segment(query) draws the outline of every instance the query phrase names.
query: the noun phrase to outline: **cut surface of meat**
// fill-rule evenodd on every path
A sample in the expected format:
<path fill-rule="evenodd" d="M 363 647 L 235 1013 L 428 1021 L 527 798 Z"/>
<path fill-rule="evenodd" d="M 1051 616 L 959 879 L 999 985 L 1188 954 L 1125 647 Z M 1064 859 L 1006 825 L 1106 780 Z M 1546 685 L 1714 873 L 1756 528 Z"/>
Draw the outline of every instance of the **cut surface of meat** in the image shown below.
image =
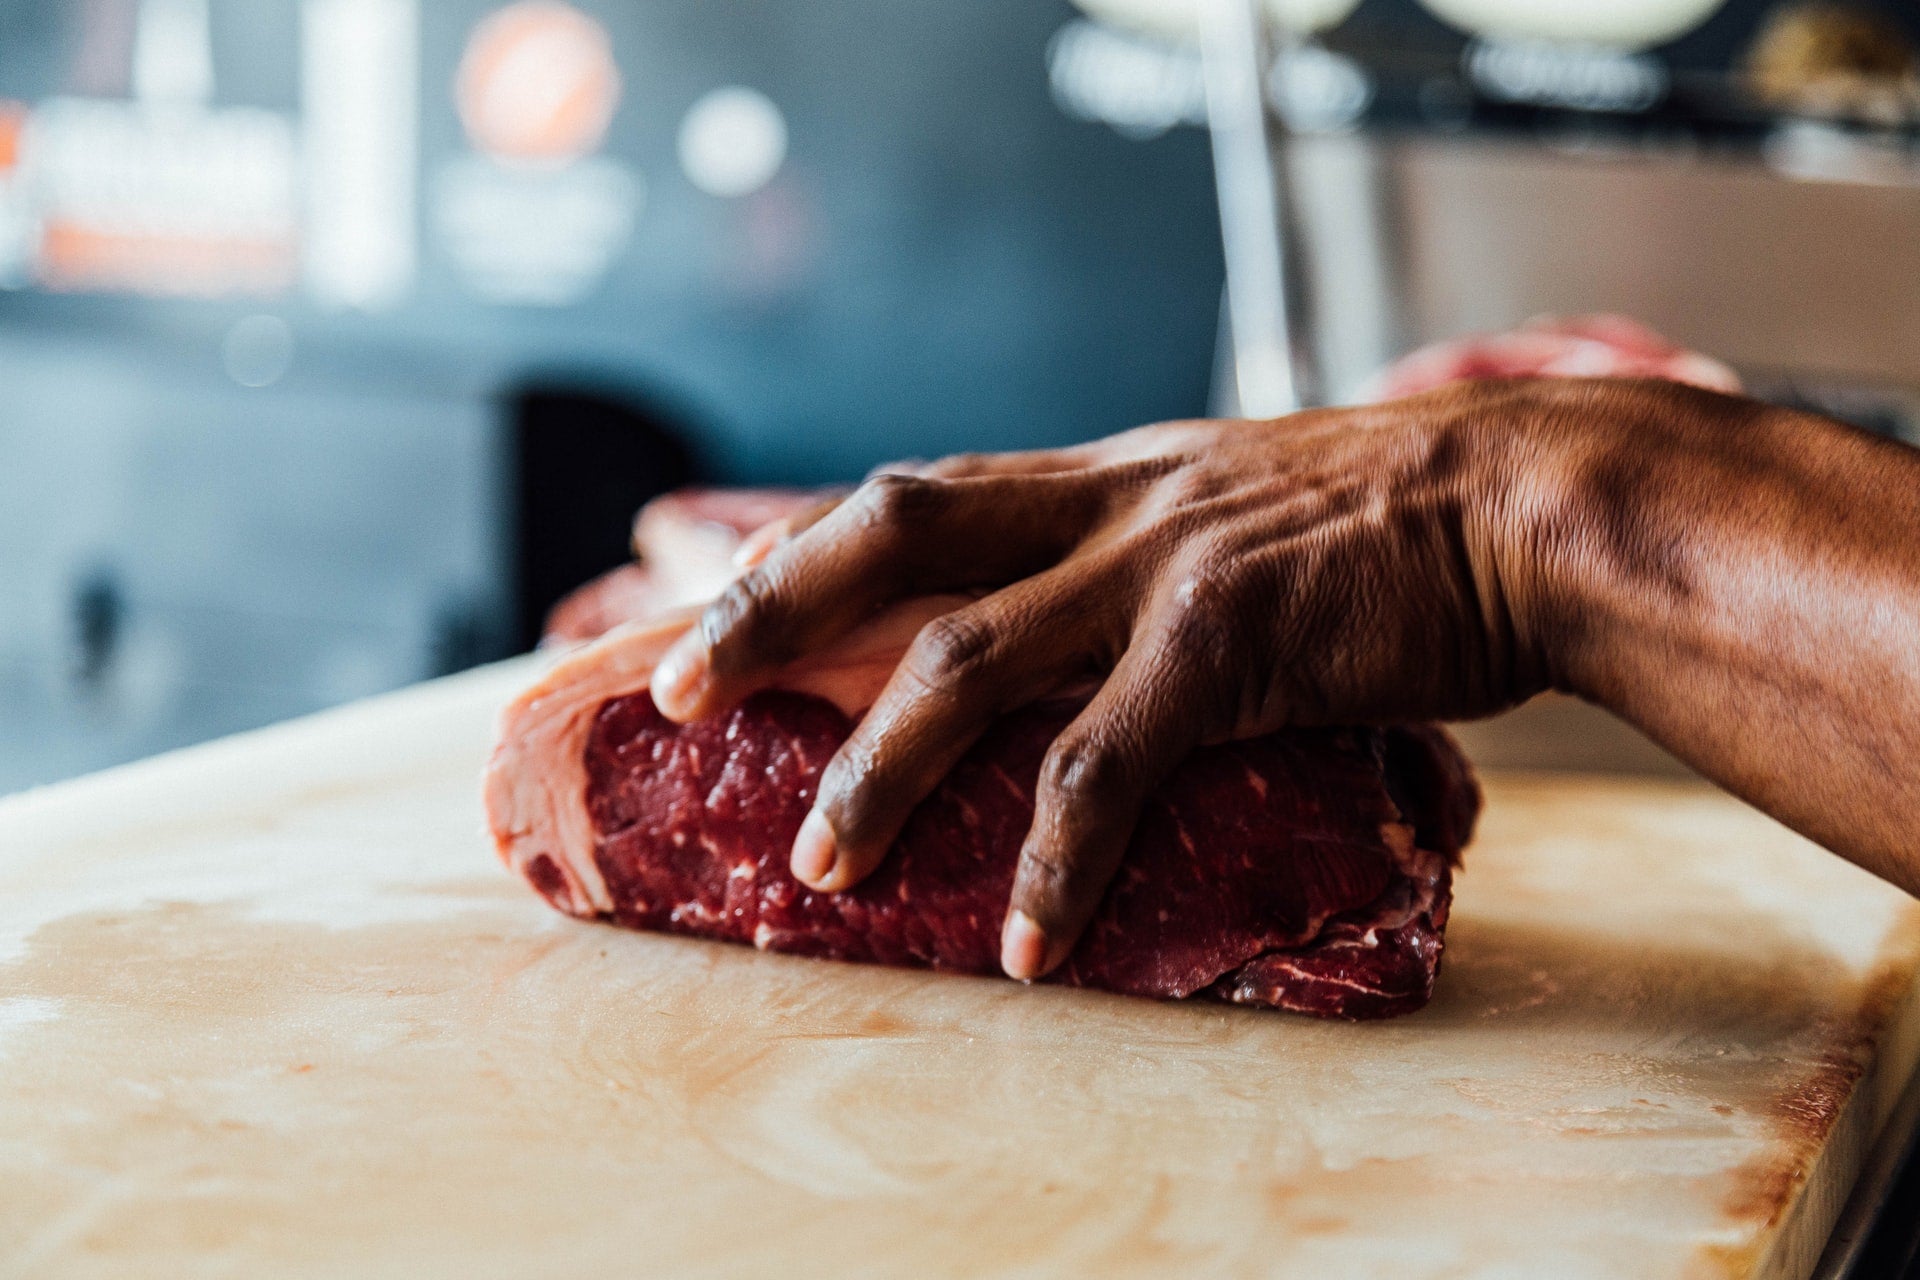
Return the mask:
<path fill-rule="evenodd" d="M 625 629 L 572 656 L 509 711 L 488 784 L 488 813 L 503 856 L 555 906 L 580 916 L 836 959 L 997 974 L 999 933 L 1044 751 L 1081 702 L 1055 698 L 1002 718 L 918 809 L 879 871 L 848 893 L 816 893 L 789 875 L 786 856 L 824 767 L 921 623 L 953 603 L 932 601 L 878 620 L 839 651 L 717 718 L 682 727 L 661 717 L 645 687 L 652 665 L 686 620 Z M 1441 730 L 1417 727 L 1290 732 L 1198 750 L 1148 801 L 1122 868 L 1083 939 L 1053 980 L 1136 995 L 1213 998 L 1347 1018 L 1383 1017 L 1420 1008 L 1432 991 L 1450 899 L 1451 868 L 1478 812 L 1478 792 L 1463 758 Z"/>

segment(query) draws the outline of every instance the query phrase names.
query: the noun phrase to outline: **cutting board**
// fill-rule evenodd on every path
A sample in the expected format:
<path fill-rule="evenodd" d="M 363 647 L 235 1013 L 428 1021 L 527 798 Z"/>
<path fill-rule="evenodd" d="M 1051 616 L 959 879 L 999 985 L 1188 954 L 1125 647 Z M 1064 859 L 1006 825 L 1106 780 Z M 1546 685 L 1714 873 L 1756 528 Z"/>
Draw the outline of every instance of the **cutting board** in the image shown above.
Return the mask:
<path fill-rule="evenodd" d="M 516 663 L 0 803 L 0 1270 L 11 1276 L 581 1275 L 1634 1277 L 1804 1275 L 1920 1047 L 1920 912 L 1904 897 L 1699 784 L 1496 775 L 1458 896 L 1437 998 L 1422 1014 L 1371 1026 L 808 961 L 573 922 L 554 914 L 500 869 L 482 832 L 476 788 L 496 709 L 534 670 Z"/>

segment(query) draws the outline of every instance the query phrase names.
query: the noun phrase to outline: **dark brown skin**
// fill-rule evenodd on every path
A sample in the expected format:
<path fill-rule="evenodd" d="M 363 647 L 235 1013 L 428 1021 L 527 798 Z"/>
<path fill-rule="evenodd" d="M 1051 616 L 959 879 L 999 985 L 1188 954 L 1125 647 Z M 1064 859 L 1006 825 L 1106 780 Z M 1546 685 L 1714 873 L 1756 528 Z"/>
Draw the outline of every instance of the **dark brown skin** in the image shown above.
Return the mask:
<path fill-rule="evenodd" d="M 874 870 L 915 805 L 996 716 L 1067 682 L 1094 678 L 1100 690 L 1047 756 L 1003 936 L 1003 965 L 1014 978 L 1037 978 L 1064 960 L 1115 872 L 1143 799 L 1194 746 L 1299 725 L 1482 717 L 1556 688 L 1608 707 L 1737 795 L 1911 893 L 1920 889 L 1920 453 L 1828 420 L 1659 381 L 1517 380 L 1466 384 L 1374 407 L 1307 412 L 1275 421 L 1204 421 L 1156 425 L 1065 451 L 957 458 L 877 476 L 843 502 L 758 543 L 772 553 L 716 602 L 655 674 L 655 697 L 680 721 L 717 712 L 896 599 L 951 590 L 983 594 L 923 630 L 879 699 L 824 774 L 815 810 L 794 846 L 795 875 L 820 889 L 844 889 Z"/>

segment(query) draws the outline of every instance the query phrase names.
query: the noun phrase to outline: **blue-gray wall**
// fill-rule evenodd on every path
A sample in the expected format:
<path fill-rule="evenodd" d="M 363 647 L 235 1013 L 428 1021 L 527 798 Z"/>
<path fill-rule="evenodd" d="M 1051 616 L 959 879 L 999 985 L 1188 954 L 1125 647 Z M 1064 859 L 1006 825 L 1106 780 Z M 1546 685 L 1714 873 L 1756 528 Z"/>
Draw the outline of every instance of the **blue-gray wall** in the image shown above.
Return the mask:
<path fill-rule="evenodd" d="M 554 309 L 489 306 L 464 289 L 422 211 L 422 275 L 412 301 L 384 316 L 344 318 L 316 314 L 296 297 L 271 306 L 293 324 L 302 369 L 349 383 L 398 375 L 467 396 L 543 375 L 633 390 L 675 407 L 718 475 L 741 480 L 811 480 L 850 475 L 888 457 L 1039 444 L 1086 437 L 1205 406 L 1221 274 L 1206 140 L 1190 129 L 1142 144 L 1064 117 L 1048 98 L 1046 41 L 1075 12 L 1062 0 L 981 0 L 939 5 L 878 0 L 577 0 L 610 28 L 627 87 L 606 150 L 645 176 L 646 204 L 634 236 L 601 287 L 577 305 Z M 674 134 L 689 105 L 708 89 L 735 82 L 765 91 L 787 115 L 790 158 L 770 189 L 725 202 L 694 190 L 675 161 Z M 220 336 L 258 303 L 156 303 L 0 294 L 0 342 L 8 325 L 56 326 L 79 341 L 155 348 L 216 369 Z M 297 10 L 290 0 L 213 0 L 218 101 L 295 108 Z M 0 96 L 38 97 L 64 88 L 77 6 L 0 2 Z M 491 4 L 438 0 L 423 5 L 422 178 L 464 145 L 449 91 L 466 33 Z M 772 215 L 799 227 L 802 247 L 775 280 L 747 273 L 754 221 Z"/>

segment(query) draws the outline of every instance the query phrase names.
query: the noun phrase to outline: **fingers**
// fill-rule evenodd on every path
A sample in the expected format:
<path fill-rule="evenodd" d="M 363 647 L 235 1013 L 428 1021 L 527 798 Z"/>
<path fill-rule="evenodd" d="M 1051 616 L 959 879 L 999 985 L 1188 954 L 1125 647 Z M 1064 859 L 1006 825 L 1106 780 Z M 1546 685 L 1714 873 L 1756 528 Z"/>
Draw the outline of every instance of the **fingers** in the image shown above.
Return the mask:
<path fill-rule="evenodd" d="M 905 459 L 884 464 L 867 473 L 869 481 L 890 475 L 939 480 L 1057 474 L 1098 464 L 1093 445 L 1057 449 L 1002 453 L 970 453 L 954 455 L 935 460 Z M 799 513 L 767 524 L 746 537 L 733 557 L 736 567 L 755 568 L 783 543 L 792 540 L 823 518 L 848 497 L 851 491 L 842 491 Z"/>
<path fill-rule="evenodd" d="M 1221 424 L 1212 420 L 1155 424 L 1082 444 L 1061 448 L 997 454 L 961 454 L 931 462 L 891 463 L 884 471 L 936 479 L 1054 475 L 1105 469 L 1113 483 L 1145 482 L 1177 466 L 1185 449 L 1207 446 L 1217 434 Z"/>
<path fill-rule="evenodd" d="M 1146 798 L 1203 739 L 1212 735 L 1223 714 L 1207 655 L 1169 644 L 1165 633 L 1156 641 L 1131 647 L 1095 698 L 1055 741 L 1041 765 L 1033 824 L 1021 852 L 1002 938 L 1002 965 L 1008 975 L 1025 981 L 1041 977 L 1064 962 L 1086 927 L 1122 860 Z"/>
<path fill-rule="evenodd" d="M 997 476 L 1044 475 L 1077 470 L 1093 464 L 1089 445 L 1063 448 L 1002 453 L 969 453 L 953 455 L 932 461 L 914 460 L 891 463 L 877 469 L 869 475 L 904 474 L 930 479 L 963 479 Z"/>
<path fill-rule="evenodd" d="M 829 514 L 851 495 L 851 490 L 840 489 L 833 491 L 816 502 L 788 516 L 767 523 L 746 536 L 733 554 L 734 566 L 744 569 L 756 568 L 782 544 L 797 537 Z"/>
<path fill-rule="evenodd" d="M 1101 510 L 1098 487 L 1084 478 L 1037 476 L 947 482 L 885 475 L 869 482 L 757 568 L 736 579 L 703 614 L 699 624 L 664 655 L 651 681 L 656 704 L 670 717 L 684 722 L 716 712 L 763 685 L 793 660 L 841 636 L 886 604 L 902 598 L 1004 583 L 1044 569 L 1056 561 L 1082 536 Z"/>
<path fill-rule="evenodd" d="M 1123 636 L 1129 612 L 1117 596 L 1077 569 L 1058 568 L 935 620 L 921 631 L 884 691 L 822 774 L 816 804 L 795 843 L 791 867 L 797 878 L 820 890 L 840 891 L 862 880 L 880 863 L 912 812 L 997 717 L 1056 688 L 1084 668 L 1104 626 Z"/>

